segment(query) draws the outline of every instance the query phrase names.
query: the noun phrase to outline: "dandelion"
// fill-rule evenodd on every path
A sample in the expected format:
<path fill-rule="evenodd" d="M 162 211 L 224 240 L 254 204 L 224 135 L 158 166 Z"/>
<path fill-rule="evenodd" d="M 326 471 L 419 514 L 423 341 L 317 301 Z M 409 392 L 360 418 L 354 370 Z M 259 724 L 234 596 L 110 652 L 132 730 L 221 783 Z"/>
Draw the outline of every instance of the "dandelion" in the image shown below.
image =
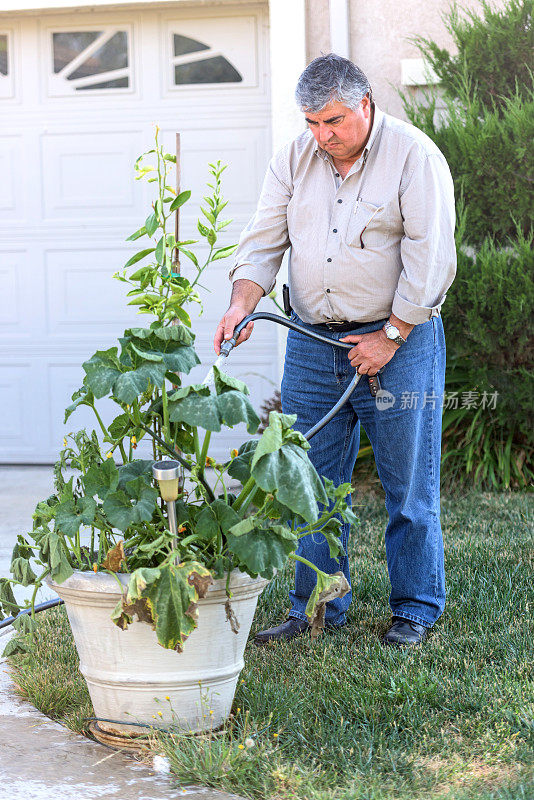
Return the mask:
<path fill-rule="evenodd" d="M 241 679 L 240 683 L 243 684 L 245 683 L 245 680 L 243 679 Z"/>
<path fill-rule="evenodd" d="M 159 711 L 157 712 L 160 717 L 161 717 L 163 716 L 161 711 Z"/>
<path fill-rule="evenodd" d="M 170 701 L 170 697 L 168 695 L 167 697 L 166 695 L 165 700 Z"/>
<path fill-rule="evenodd" d="M 214 710 L 209 710 L 209 714 L 212 715 L 214 714 Z"/>
<path fill-rule="evenodd" d="M 242 750 L 244 749 L 244 745 L 243 744 L 239 744 L 238 747 L 238 749 Z"/>
<path fill-rule="evenodd" d="M 152 715 L 152 718 L 155 719 L 156 719 L 156 715 Z"/>
<path fill-rule="evenodd" d="M 273 733 L 273 738 L 277 738 L 279 735 L 278 733 Z"/>
<path fill-rule="evenodd" d="M 239 714 L 241 710 L 241 709 L 239 706 L 236 711 L 236 714 Z"/>
<path fill-rule="evenodd" d="M 245 743 L 244 743 L 247 749 L 254 747 L 255 743 L 253 739 L 249 737 L 245 741 Z"/>
<path fill-rule="evenodd" d="M 97 563 L 93 563 L 93 572 L 96 573 L 97 573 L 98 569 L 98 567 Z"/>

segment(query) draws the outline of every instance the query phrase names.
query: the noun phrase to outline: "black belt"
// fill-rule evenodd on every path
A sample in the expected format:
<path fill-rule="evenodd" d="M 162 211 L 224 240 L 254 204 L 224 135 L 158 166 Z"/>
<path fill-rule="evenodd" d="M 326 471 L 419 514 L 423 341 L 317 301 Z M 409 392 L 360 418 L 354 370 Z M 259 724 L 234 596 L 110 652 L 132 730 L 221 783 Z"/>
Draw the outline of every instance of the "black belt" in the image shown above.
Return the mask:
<path fill-rule="evenodd" d="M 317 324 L 310 326 L 319 330 L 327 330 L 333 332 L 346 332 L 352 330 L 356 330 L 363 327 L 381 322 L 385 322 L 386 317 L 382 320 L 378 320 L 373 322 L 358 322 L 354 321 L 352 322 L 344 321 L 336 322 L 328 322 L 320 324 Z"/>

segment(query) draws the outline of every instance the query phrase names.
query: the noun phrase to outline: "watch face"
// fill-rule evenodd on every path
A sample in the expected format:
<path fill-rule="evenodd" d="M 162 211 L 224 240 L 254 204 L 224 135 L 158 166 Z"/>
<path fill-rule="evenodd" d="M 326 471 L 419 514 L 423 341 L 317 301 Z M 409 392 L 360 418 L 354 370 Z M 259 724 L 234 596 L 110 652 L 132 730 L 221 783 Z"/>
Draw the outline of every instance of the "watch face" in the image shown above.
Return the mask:
<path fill-rule="evenodd" d="M 390 324 L 387 328 L 386 333 L 387 337 L 391 339 L 394 339 L 400 336 L 400 331 L 394 326 Z"/>

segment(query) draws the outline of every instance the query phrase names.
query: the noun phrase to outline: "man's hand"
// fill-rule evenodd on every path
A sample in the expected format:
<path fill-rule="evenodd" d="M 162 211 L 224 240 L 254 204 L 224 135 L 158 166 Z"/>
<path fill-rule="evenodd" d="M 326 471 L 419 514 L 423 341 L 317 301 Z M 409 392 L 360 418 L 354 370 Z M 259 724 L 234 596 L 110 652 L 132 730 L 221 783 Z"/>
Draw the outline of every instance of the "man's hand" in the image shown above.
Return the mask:
<path fill-rule="evenodd" d="M 396 351 L 401 346 L 387 338 L 383 328 L 378 331 L 359 335 L 350 335 L 340 339 L 341 342 L 354 343 L 356 346 L 350 350 L 347 354 L 351 364 L 361 374 L 376 375 L 380 369 L 392 359 Z"/>
<path fill-rule="evenodd" d="M 219 356 L 222 342 L 231 338 L 235 328 L 249 313 L 240 306 L 231 305 L 228 310 L 219 323 L 214 338 L 214 347 L 215 351 Z M 253 331 L 254 323 L 250 322 L 241 332 L 237 341 L 236 346 L 247 340 Z"/>
<path fill-rule="evenodd" d="M 246 316 L 252 314 L 263 294 L 263 288 L 249 279 L 237 279 L 233 285 L 230 306 L 217 327 L 214 339 L 214 350 L 219 356 L 222 342 L 231 338 L 235 328 Z M 241 332 L 237 341 L 237 345 L 247 340 L 253 331 L 254 323 L 250 322 Z"/>

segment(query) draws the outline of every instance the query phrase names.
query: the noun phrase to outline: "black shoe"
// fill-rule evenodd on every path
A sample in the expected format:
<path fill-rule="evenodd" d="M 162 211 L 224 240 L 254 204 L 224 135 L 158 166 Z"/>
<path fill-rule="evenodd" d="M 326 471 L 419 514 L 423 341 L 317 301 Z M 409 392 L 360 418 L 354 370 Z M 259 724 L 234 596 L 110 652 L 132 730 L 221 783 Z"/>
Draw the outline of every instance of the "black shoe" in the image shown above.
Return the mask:
<path fill-rule="evenodd" d="M 396 647 L 418 645 L 422 643 L 428 634 L 428 629 L 424 626 L 403 618 L 394 616 L 390 627 L 382 639 L 382 643 L 387 645 L 398 646 Z"/>
<path fill-rule="evenodd" d="M 266 644 L 272 641 L 290 640 L 304 633 L 310 629 L 309 623 L 305 620 L 289 617 L 286 621 L 275 627 L 267 629 L 256 634 L 253 642 L 258 645 Z"/>

